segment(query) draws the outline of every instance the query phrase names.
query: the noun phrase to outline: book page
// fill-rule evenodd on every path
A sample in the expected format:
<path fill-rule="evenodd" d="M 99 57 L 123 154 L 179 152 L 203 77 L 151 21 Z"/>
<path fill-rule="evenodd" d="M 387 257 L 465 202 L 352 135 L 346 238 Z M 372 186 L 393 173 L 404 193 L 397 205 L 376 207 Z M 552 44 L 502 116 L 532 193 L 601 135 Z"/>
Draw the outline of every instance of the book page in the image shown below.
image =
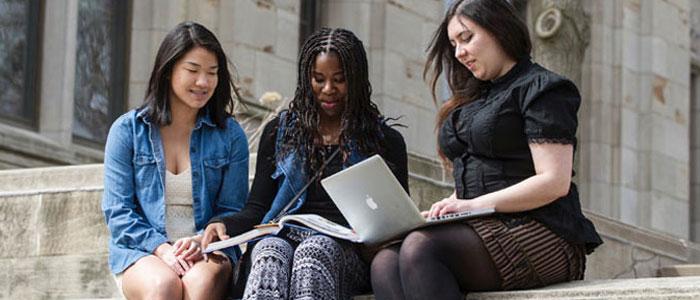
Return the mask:
<path fill-rule="evenodd" d="M 202 253 L 209 253 L 218 250 L 238 245 L 249 241 L 262 236 L 271 234 L 275 234 L 280 231 L 281 227 L 277 224 L 266 224 L 266 225 L 257 227 L 251 230 L 239 235 L 230 238 L 226 240 L 219 241 L 209 244 L 207 248 L 202 251 Z"/>
<path fill-rule="evenodd" d="M 298 215 L 287 215 L 280 219 L 280 224 L 284 224 L 286 222 L 296 222 L 304 225 L 321 233 L 327 234 L 327 235 L 355 242 L 361 242 L 360 237 L 352 230 L 348 228 L 330 221 L 320 216 L 312 214 L 300 214 Z"/>

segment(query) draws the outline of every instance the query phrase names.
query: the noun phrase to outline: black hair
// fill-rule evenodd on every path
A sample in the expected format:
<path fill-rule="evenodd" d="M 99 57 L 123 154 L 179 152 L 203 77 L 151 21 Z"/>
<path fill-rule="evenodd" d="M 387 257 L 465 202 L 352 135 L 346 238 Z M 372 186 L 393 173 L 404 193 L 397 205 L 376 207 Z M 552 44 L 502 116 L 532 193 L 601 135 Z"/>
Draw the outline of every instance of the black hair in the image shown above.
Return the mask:
<path fill-rule="evenodd" d="M 212 96 L 203 109 L 200 109 L 199 114 L 208 114 L 213 122 L 220 128 L 225 128 L 226 120 L 233 110 L 234 102 L 232 96 L 232 92 L 240 99 L 237 87 L 233 83 L 232 76 L 228 68 L 228 60 L 220 43 L 212 32 L 200 24 L 188 21 L 180 23 L 166 35 L 158 50 L 146 93 L 145 99 L 142 108 L 147 110 L 148 119 L 161 126 L 171 125 L 172 119 L 169 99 L 171 88 L 171 77 L 174 66 L 178 60 L 191 50 L 197 47 L 201 47 L 213 53 L 217 60 L 218 68 L 217 72 L 218 82 Z"/>
<path fill-rule="evenodd" d="M 532 46 L 526 24 L 519 16 L 510 2 L 503 0 L 457 0 L 452 3 L 434 34 L 428 48 L 428 55 L 423 74 L 424 78 L 428 78 L 428 74 L 432 73 L 429 80 L 433 101 L 438 104 L 436 92 L 440 75 L 444 73 L 446 79 L 452 95 L 446 102 L 442 104 L 438 112 L 436 128 L 442 125 L 443 121 L 458 107 L 478 98 L 486 86 L 486 82 L 478 79 L 464 66 L 455 57 L 455 47 L 450 43 L 447 30 L 449 22 L 456 16 L 463 16 L 477 24 L 491 34 L 504 52 L 515 61 L 529 58 Z"/>
<path fill-rule="evenodd" d="M 344 109 L 341 116 L 341 131 L 339 141 L 344 160 L 349 156 L 350 152 L 348 141 L 353 140 L 357 146 L 357 150 L 362 154 L 369 155 L 379 152 L 381 136 L 381 115 L 376 104 L 371 101 L 371 94 L 372 90 L 369 80 L 367 56 L 362 42 L 351 31 L 344 29 L 321 28 L 306 39 L 299 54 L 297 85 L 294 97 L 289 106 L 289 114 L 292 118 L 287 118 L 281 151 L 277 154 L 278 159 L 290 151 L 299 150 L 306 159 L 306 170 L 317 170 L 322 163 L 322 146 L 317 141 L 319 122 L 319 107 L 314 98 L 311 83 L 311 73 L 318 55 L 322 53 L 334 52 L 338 55 L 348 87 L 347 97 Z"/>

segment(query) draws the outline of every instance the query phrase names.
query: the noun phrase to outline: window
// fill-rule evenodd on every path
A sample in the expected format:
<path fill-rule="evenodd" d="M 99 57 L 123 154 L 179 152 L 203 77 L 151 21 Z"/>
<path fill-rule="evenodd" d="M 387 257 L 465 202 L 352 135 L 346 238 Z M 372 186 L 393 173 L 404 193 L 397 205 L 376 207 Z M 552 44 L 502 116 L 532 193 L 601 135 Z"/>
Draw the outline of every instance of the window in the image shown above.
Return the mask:
<path fill-rule="evenodd" d="M 318 17 L 320 8 L 319 3 L 315 0 L 305 0 L 301 2 L 300 20 L 299 35 L 299 51 L 307 38 L 314 32 L 318 29 Z"/>
<path fill-rule="evenodd" d="M 78 8 L 75 81 L 74 92 L 73 135 L 77 140 L 96 145 L 104 144 L 110 125 L 125 109 L 126 83 L 126 54 L 128 2 L 117 0 L 79 0 Z"/>
<path fill-rule="evenodd" d="M 40 8 L 39 1 L 21 0 L 0 0 L 0 119 L 33 127 L 36 119 L 36 99 L 38 59 L 39 12 Z"/>
<path fill-rule="evenodd" d="M 690 240 L 696 242 L 700 241 L 700 198 L 700 163 L 700 141 L 698 138 L 700 131 L 700 75 L 700 66 L 694 64 L 691 65 L 690 84 L 690 124 L 689 133 L 690 155 L 689 159 L 690 163 L 689 170 L 690 168 L 690 194 L 689 192 L 690 200 Z"/>

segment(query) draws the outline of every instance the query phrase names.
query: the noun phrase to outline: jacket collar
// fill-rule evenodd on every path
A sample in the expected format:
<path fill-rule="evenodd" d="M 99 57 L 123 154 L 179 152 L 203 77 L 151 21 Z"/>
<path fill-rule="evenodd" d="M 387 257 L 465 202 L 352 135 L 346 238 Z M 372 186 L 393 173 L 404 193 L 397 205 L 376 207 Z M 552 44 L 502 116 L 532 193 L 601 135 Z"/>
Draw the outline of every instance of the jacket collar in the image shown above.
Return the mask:
<path fill-rule="evenodd" d="M 211 118 L 208 109 L 204 107 L 204 111 L 200 111 L 195 122 L 195 126 L 194 129 L 198 129 L 202 127 L 202 125 L 207 125 L 211 127 L 216 127 L 216 125 Z M 152 120 L 150 118 L 148 114 L 149 108 L 147 107 L 142 107 L 138 109 L 137 108 L 137 112 L 136 117 L 142 119 L 146 124 L 150 125 Z"/>

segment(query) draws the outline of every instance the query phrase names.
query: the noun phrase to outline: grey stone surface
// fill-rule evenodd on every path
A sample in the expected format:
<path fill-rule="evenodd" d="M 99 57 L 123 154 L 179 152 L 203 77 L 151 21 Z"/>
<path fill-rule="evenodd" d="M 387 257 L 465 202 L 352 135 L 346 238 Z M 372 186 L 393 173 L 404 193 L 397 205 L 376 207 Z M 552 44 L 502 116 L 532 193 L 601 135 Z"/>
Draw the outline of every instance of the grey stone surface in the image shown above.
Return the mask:
<path fill-rule="evenodd" d="M 592 0 L 579 3 L 590 17 L 590 41 L 582 61 L 580 88 L 583 100 L 579 116 L 579 155 L 576 159 L 582 203 L 607 242 L 589 258 L 589 278 L 647 276 L 656 267 L 700 261 L 700 252 L 681 238 L 699 239 L 700 214 L 696 208 L 698 184 L 690 182 L 700 168 L 696 166 L 698 131 L 688 130 L 699 112 L 691 110 L 691 90 L 699 83 L 690 81 L 691 65 L 698 66 L 698 3 L 686 0 L 650 1 L 620 1 Z M 402 130 L 410 152 L 421 159 L 411 158 L 411 187 L 422 208 L 449 192 L 450 175 L 437 166 L 433 126 L 435 111 L 419 73 L 424 53 L 422 49 L 443 13 L 443 0 L 330 0 L 320 1 L 322 25 L 343 26 L 354 30 L 368 47 L 375 101 L 388 116 L 406 116 L 400 121 L 410 127 Z M 298 25 L 299 1 L 193 1 L 142 0 L 133 3 L 130 44 L 129 107 L 140 105 L 155 51 L 167 31 L 182 20 L 191 19 L 205 23 L 217 34 L 234 64 L 239 68 L 244 97 L 255 100 L 264 91 L 274 89 L 288 96 L 294 83 L 296 51 L 294 27 Z M 72 141 L 71 128 L 77 9 L 75 0 L 46 1 L 43 18 L 38 122 L 34 128 L 0 125 L 0 168 L 92 163 L 102 160 L 101 149 L 81 146 Z M 101 179 L 54 175 L 38 181 L 17 173 L 5 177 L 0 171 L 0 221 L 2 237 L 23 237 L 36 234 L 41 215 L 55 224 L 69 228 L 84 223 L 91 224 L 85 230 L 97 234 L 99 216 L 87 217 L 74 223 L 55 217 L 63 213 L 90 212 L 97 202 L 79 203 L 54 194 L 46 208 L 43 197 L 48 190 L 63 187 L 92 186 L 91 179 L 101 185 Z M 48 247 L 64 253 L 75 249 L 55 241 Z M 41 243 L 38 238 L 25 242 L 31 251 L 39 251 Z M 8 290 L 7 274 L 0 276 L 0 289 Z M 567 1 L 530 0 L 556 6 Z M 12 246 L 2 245 L 5 254 L 18 251 Z M 38 298 L 50 298 L 47 293 L 27 295 Z M 52 232 L 58 237 L 66 233 Z"/>
<path fill-rule="evenodd" d="M 0 238 L 3 242 L 0 245 L 0 259 L 15 257 L 23 257 L 29 255 L 36 255 L 39 244 L 38 237 L 38 224 L 40 223 L 39 214 L 41 195 L 29 195 L 31 196 L 9 197 L 0 197 Z"/>
<path fill-rule="evenodd" d="M 672 300 L 679 299 L 700 299 L 700 277 L 682 277 L 678 278 L 653 278 L 583 281 L 579 281 L 555 285 L 538 289 L 515 291 L 470 293 L 464 299 L 471 300 L 502 300 L 559 299 L 574 299 L 578 300 L 591 299 L 623 299 L 627 300 L 638 299 Z M 370 295 L 354 297 L 355 300 L 370 300 L 375 298 Z"/>
<path fill-rule="evenodd" d="M 39 242 L 38 255 L 43 256 L 78 254 L 97 254 L 104 253 L 108 245 L 109 235 L 100 206 L 103 190 L 94 190 L 96 191 L 56 193 L 46 193 L 41 195 L 41 207 L 39 214 L 38 234 L 37 238 Z"/>
<path fill-rule="evenodd" d="M 79 255 L 41 256 L 32 256 L 10 259 L 0 259 L 0 263 L 4 266 L 4 275 L 0 276 L 3 280 L 0 285 L 6 287 L 0 293 L 0 298 L 7 299 L 55 299 L 96 298 L 117 298 L 118 294 L 114 280 L 106 266 L 107 252 L 97 254 Z"/>
<path fill-rule="evenodd" d="M 88 189 L 94 189 L 103 187 L 103 167 L 100 163 L 90 165 L 81 165 L 61 167 L 52 167 L 28 169 L 8 170 L 0 171 L 0 195 L 5 194 L 28 193 L 40 191 L 55 190 Z"/>
<path fill-rule="evenodd" d="M 700 276 L 700 265 L 696 264 L 686 264 L 684 265 L 675 265 L 667 266 L 663 267 L 658 270 L 658 276 L 663 277 L 691 276 Z"/>
<path fill-rule="evenodd" d="M 523 291 L 505 292 L 477 293 L 470 294 L 465 298 L 472 300 L 505 299 L 515 300 L 524 299 L 628 299 L 700 299 L 700 277 L 682 277 L 680 278 L 652 278 L 617 280 L 603 280 L 576 282 L 555 285 L 539 289 Z"/>
<path fill-rule="evenodd" d="M 47 168 L 0 172 L 0 178 L 10 178 L 13 173 L 34 183 L 39 187 L 59 176 L 67 188 L 52 186 L 53 190 L 27 190 L 31 185 L 24 185 L 22 189 L 7 192 L 0 197 L 0 238 L 22 242 L 2 244 L 0 262 L 4 261 L 13 266 L 10 273 L 0 275 L 0 287 L 13 286 L 5 291 L 6 298 L 52 298 L 115 297 L 113 281 L 107 270 L 106 260 L 108 235 L 99 206 L 102 189 L 84 190 L 78 182 L 101 176 L 100 165 Z M 655 270 L 660 267 L 691 262 L 700 258 L 697 245 L 625 224 L 588 211 L 588 215 L 595 224 L 606 242 L 590 256 L 586 275 L 588 279 L 605 278 L 627 278 L 647 276 L 655 276 Z M 437 162 L 422 161 L 422 157 L 411 157 L 408 161 L 421 163 L 411 167 L 412 174 L 409 182 L 412 194 L 421 209 L 426 209 L 434 202 L 450 194 L 453 188 L 442 181 L 441 170 Z M 591 295 L 588 291 L 579 292 L 575 290 L 554 290 L 543 295 L 550 295 Z M 478 297 L 502 297 L 497 294 L 485 294 Z M 65 276 L 59 275 L 62 271 L 71 273 Z M 33 290 L 26 289 L 28 285 L 36 286 Z M 611 296 L 617 297 L 618 292 L 613 290 Z M 42 278 L 34 273 L 46 274 Z M 637 295 L 634 289 L 630 295 Z"/>

